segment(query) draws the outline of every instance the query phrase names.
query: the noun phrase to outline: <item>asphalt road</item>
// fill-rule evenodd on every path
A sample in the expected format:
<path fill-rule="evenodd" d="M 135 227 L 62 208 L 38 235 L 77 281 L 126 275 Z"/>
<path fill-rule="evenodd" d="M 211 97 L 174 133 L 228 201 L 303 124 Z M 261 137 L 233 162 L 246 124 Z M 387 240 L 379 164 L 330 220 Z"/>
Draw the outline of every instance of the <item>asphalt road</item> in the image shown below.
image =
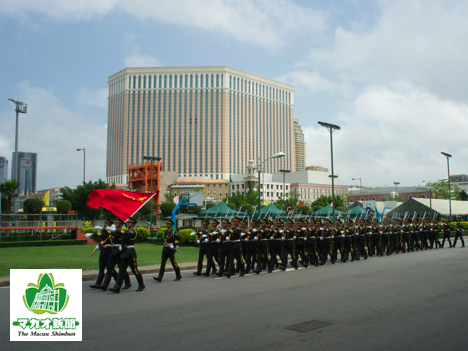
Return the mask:
<path fill-rule="evenodd" d="M 92 349 L 109 350 L 305 350 L 463 350 L 468 349 L 468 248 L 445 249 L 371 258 L 357 262 L 327 264 L 323 267 L 266 273 L 229 278 L 198 277 L 185 270 L 181 282 L 174 282 L 174 273 L 167 273 L 162 283 L 153 282 L 152 275 L 145 275 L 146 290 L 137 294 L 134 289 L 117 294 L 88 289 L 90 282 L 83 281 L 83 342 L 9 342 L 9 288 L 0 288 L 0 345 L 2 350 L 87 350 Z M 297 325 L 304 330 L 313 329 L 303 332 L 286 329 Z"/>

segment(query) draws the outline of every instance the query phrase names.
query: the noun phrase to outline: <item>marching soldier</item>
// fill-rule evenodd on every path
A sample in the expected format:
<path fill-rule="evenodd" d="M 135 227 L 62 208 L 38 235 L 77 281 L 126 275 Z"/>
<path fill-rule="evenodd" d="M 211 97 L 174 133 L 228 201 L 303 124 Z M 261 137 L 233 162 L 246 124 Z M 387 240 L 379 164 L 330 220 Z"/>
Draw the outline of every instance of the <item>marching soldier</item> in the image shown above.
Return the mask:
<path fill-rule="evenodd" d="M 232 234 L 232 230 L 229 228 L 231 224 L 227 218 L 225 218 L 222 224 L 222 228 L 219 233 L 217 241 L 219 240 L 220 247 L 219 251 L 220 255 L 220 261 L 219 272 L 216 274 L 221 278 L 223 274 L 230 278 L 231 276 L 230 272 L 227 269 L 229 264 L 231 247 L 230 242 L 230 235 Z M 224 271 L 226 267 L 226 272 Z"/>
<path fill-rule="evenodd" d="M 445 220 L 445 223 L 441 223 L 441 224 L 440 228 L 443 233 L 443 238 L 442 243 L 440 247 L 443 248 L 444 248 L 445 241 L 447 238 L 447 240 L 451 249 L 452 245 L 450 237 L 450 219 L 448 216 Z"/>
<path fill-rule="evenodd" d="M 158 276 L 152 278 L 157 281 L 161 282 L 164 276 L 167 259 L 169 259 L 171 263 L 176 274 L 176 279 L 173 281 L 178 281 L 182 279 L 179 266 L 177 264 L 175 258 L 176 249 L 177 249 L 180 242 L 180 238 L 175 230 L 172 229 L 172 227 L 175 223 L 171 219 L 167 219 L 167 228 L 163 235 L 164 246 L 162 252 L 161 263 Z M 208 264 L 207 269 L 209 270 L 210 266 Z"/>
<path fill-rule="evenodd" d="M 316 267 L 318 267 L 319 263 L 317 252 L 318 251 L 317 246 L 317 241 L 318 231 L 317 223 L 313 220 L 311 220 L 308 224 L 308 228 L 306 238 L 307 247 L 306 266 L 310 263 L 314 265 Z"/>
<path fill-rule="evenodd" d="M 464 232 L 463 226 L 461 222 L 461 218 L 459 215 L 457 218 L 456 230 L 456 234 L 454 240 L 453 246 L 455 249 L 457 242 L 458 238 L 460 238 L 462 245 L 462 247 L 465 247 L 465 245 L 463 237 L 463 230 Z"/>
<path fill-rule="evenodd" d="M 401 248 L 403 253 L 409 252 L 411 249 L 410 237 L 411 231 L 411 225 L 409 222 L 409 218 L 405 218 L 403 222 L 404 222 L 401 228 L 402 235 L 401 236 Z"/>
<path fill-rule="evenodd" d="M 245 239 L 247 250 L 246 270 L 245 273 L 249 273 L 251 269 L 254 269 L 257 259 L 257 240 L 258 242 L 257 233 L 258 229 L 257 229 L 259 222 L 254 218 L 251 223 L 251 227 L 249 231 L 246 227 L 245 230 Z"/>
<path fill-rule="evenodd" d="M 102 286 L 105 274 L 105 270 L 109 265 L 109 261 L 111 257 L 112 253 L 112 243 L 109 241 L 111 233 L 115 230 L 114 220 L 106 219 L 104 224 L 104 228 L 97 226 L 94 229 L 102 231 L 94 234 L 90 233 L 85 234 L 86 237 L 91 237 L 97 239 L 103 239 L 103 241 L 98 244 L 100 252 L 99 261 L 99 271 L 97 279 L 94 285 L 88 286 L 91 288 L 98 289 L 107 290 L 107 286 Z M 118 275 L 113 266 L 111 269 L 111 274 L 115 281 L 117 282 Z"/>
<path fill-rule="evenodd" d="M 275 266 L 282 269 L 285 265 L 283 253 L 283 242 L 284 240 L 282 227 L 283 223 L 281 219 L 276 219 L 275 224 L 275 228 L 270 232 L 273 238 L 270 243 L 271 252 L 271 263 L 273 268 Z M 279 256 L 281 261 L 281 265 L 280 266 L 277 257 Z"/>
<path fill-rule="evenodd" d="M 353 244 L 354 225 L 351 219 L 349 218 L 348 218 L 343 229 L 344 239 L 343 245 L 344 249 L 344 256 L 343 262 L 347 262 L 349 258 L 349 254 L 351 253 L 351 262 L 353 262 L 355 258 L 355 254 Z"/>
<path fill-rule="evenodd" d="M 233 222 L 233 228 L 229 237 L 231 243 L 228 270 L 233 276 L 235 272 L 234 265 L 234 258 L 236 262 L 240 269 L 240 277 L 244 276 L 245 272 L 244 261 L 243 261 L 241 241 L 242 227 L 239 227 L 239 223 L 241 223 L 241 219 L 239 217 L 235 217 L 232 222 Z M 244 223 L 247 224 L 247 222 Z"/>
<path fill-rule="evenodd" d="M 210 249 L 209 246 L 209 241 L 208 237 L 209 233 L 209 228 L 210 224 L 209 220 L 205 219 L 202 225 L 202 230 L 198 235 L 197 245 L 198 244 L 200 244 L 199 256 L 197 268 L 197 271 L 192 273 L 198 276 L 200 276 L 202 271 L 203 264 L 203 260 L 206 255 L 207 260 L 208 258 L 208 253 Z M 213 260 L 212 262 L 212 266 L 211 268 L 215 269 Z"/>
<path fill-rule="evenodd" d="M 305 249 L 304 238 L 306 230 L 305 226 L 304 225 L 304 220 L 300 219 L 296 219 L 296 235 L 297 239 L 296 240 L 296 250 L 298 262 L 302 265 L 307 268 L 306 264 Z M 301 260 L 299 260 L 299 255 L 301 258 Z"/>
<path fill-rule="evenodd" d="M 283 266 L 284 270 L 287 268 L 288 260 L 288 255 L 292 256 L 291 257 L 291 265 L 297 270 L 298 268 L 297 263 L 297 259 L 295 251 L 295 239 L 296 239 L 295 235 L 295 231 L 293 227 L 294 223 L 292 219 L 287 219 L 285 225 L 286 227 L 284 231 L 284 236 L 286 243 L 284 247 L 284 251 L 283 252 L 285 265 Z"/>
<path fill-rule="evenodd" d="M 388 256 L 390 255 L 389 244 L 391 227 L 387 218 L 383 218 L 383 224 L 380 228 L 381 239 L 380 242 L 380 254 L 382 258 L 384 254 L 387 250 L 386 255 Z"/>
<path fill-rule="evenodd" d="M 335 262 L 333 242 L 335 229 L 332 227 L 332 223 L 328 217 L 325 221 L 322 235 L 323 241 L 322 248 L 323 246 L 322 257 L 322 262 L 325 263 L 327 259 L 328 255 L 330 255 L 332 264 L 336 263 Z"/>
<path fill-rule="evenodd" d="M 207 235 L 208 235 L 205 239 L 205 243 L 207 239 L 209 243 L 209 250 L 207 256 L 207 267 L 205 273 L 201 274 L 208 277 L 212 268 L 213 268 L 212 274 L 216 274 L 216 270 L 214 267 L 214 261 L 218 262 L 218 266 L 220 266 L 219 251 L 219 245 L 220 241 L 218 237 L 219 231 L 218 226 L 219 222 L 215 217 L 211 223 L 211 227 Z"/>
<path fill-rule="evenodd" d="M 124 273 L 129 266 L 133 273 L 138 283 L 138 287 L 136 291 L 141 292 L 145 287 L 142 276 L 138 269 L 137 264 L 137 255 L 134 246 L 135 241 L 137 234 L 134 228 L 137 222 L 134 218 L 130 217 L 127 221 L 127 232 L 120 231 L 115 233 L 116 236 L 120 234 L 122 242 L 123 248 L 123 252 L 121 260 L 119 267 L 119 275 L 118 280 L 114 288 L 110 288 L 109 290 L 115 293 L 120 293 L 120 287 L 124 279 Z"/>
<path fill-rule="evenodd" d="M 268 240 L 269 240 L 271 236 L 268 227 L 268 220 L 263 218 L 262 223 L 262 228 L 258 232 L 257 237 L 260 244 L 259 248 L 257 252 L 257 268 L 252 271 L 258 274 L 262 271 L 263 265 L 268 266 L 268 273 L 272 273 L 271 261 L 269 257 L 269 244 Z"/>

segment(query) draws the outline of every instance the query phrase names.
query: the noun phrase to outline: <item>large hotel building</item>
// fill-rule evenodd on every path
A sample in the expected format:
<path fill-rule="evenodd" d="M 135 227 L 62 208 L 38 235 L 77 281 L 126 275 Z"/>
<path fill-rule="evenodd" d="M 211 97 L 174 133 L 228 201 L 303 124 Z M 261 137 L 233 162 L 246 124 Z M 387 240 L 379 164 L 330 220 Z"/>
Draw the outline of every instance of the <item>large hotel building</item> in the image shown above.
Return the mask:
<path fill-rule="evenodd" d="M 181 67 L 127 68 L 109 77 L 109 102 L 106 176 L 108 182 L 128 183 L 128 164 L 142 163 L 144 156 L 161 157 L 165 171 L 177 172 L 180 178 L 220 179 L 229 180 L 230 174 L 244 174 L 249 160 L 263 161 L 278 152 L 284 152 L 286 157 L 268 160 L 264 165 L 264 172 L 275 173 L 281 169 L 296 170 L 296 164 L 303 164 L 305 160 L 296 161 L 294 113 L 294 90 L 292 86 L 228 67 Z"/>

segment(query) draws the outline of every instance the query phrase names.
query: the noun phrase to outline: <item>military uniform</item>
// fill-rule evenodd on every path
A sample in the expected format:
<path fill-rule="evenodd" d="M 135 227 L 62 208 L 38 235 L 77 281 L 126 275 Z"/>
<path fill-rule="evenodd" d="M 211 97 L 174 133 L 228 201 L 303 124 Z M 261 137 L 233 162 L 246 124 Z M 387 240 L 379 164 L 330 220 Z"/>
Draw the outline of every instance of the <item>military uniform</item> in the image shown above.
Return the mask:
<path fill-rule="evenodd" d="M 334 228 L 331 227 L 331 222 L 328 218 L 326 221 L 326 225 L 323 230 L 323 240 L 322 249 L 323 247 L 322 256 L 322 262 L 325 263 L 327 259 L 327 256 L 330 255 L 332 264 L 336 263 L 335 262 L 334 251 L 334 240 L 333 242 L 335 232 Z"/>
<path fill-rule="evenodd" d="M 227 227 L 231 224 L 227 218 L 223 220 L 223 228 L 219 232 L 218 238 L 219 242 L 219 253 L 220 261 L 219 272 L 216 274 L 221 277 L 224 273 L 230 279 L 230 273 L 226 268 L 229 263 L 231 246 L 230 243 L 230 235 L 232 234 L 232 230 Z"/>
<path fill-rule="evenodd" d="M 257 269 L 252 270 L 258 274 L 263 270 L 263 266 L 268 267 L 268 273 L 271 273 L 272 271 L 271 261 L 269 257 L 269 239 L 271 238 L 270 231 L 271 230 L 267 228 L 268 222 L 267 218 L 262 221 L 263 228 L 258 231 L 258 235 L 259 247 L 257 253 Z"/>
<path fill-rule="evenodd" d="M 276 228 L 271 229 L 271 236 L 274 238 L 270 241 L 270 245 L 271 261 L 272 267 L 276 266 L 284 271 L 285 261 L 283 251 L 283 245 L 284 239 L 283 235 L 284 231 L 282 228 L 283 223 L 281 219 L 276 219 Z M 278 255 L 281 261 L 281 266 L 277 259 Z"/>
<path fill-rule="evenodd" d="M 407 222 L 402 225 L 401 230 L 402 233 L 401 238 L 401 249 L 403 253 L 409 252 L 411 249 L 410 237 L 411 231 L 411 226 L 408 219 L 407 219 L 403 222 Z"/>
<path fill-rule="evenodd" d="M 307 252 L 306 261 L 306 267 L 309 263 L 312 264 L 317 268 L 319 264 L 317 242 L 319 241 L 318 236 L 319 231 L 314 220 L 310 220 L 309 227 L 307 231 L 306 238 L 306 248 Z"/>
<path fill-rule="evenodd" d="M 208 237 L 209 235 L 209 225 L 210 225 L 209 221 L 205 219 L 203 224 L 204 228 L 202 230 L 198 235 L 198 238 L 197 243 L 200 244 L 199 255 L 197 267 L 197 271 L 192 273 L 199 276 L 200 276 L 202 272 L 203 264 L 203 259 L 206 257 L 208 260 L 208 254 L 210 249 L 209 246 L 210 246 Z M 214 264 L 211 260 L 212 267 L 211 268 L 215 269 Z"/>
<path fill-rule="evenodd" d="M 464 230 L 461 222 L 461 218 L 459 217 L 458 216 L 456 227 L 456 232 L 453 244 L 453 247 L 455 247 L 457 243 L 457 240 L 460 239 L 462 244 L 462 247 L 466 247 L 465 246 L 464 240 L 462 235 Z"/>
<path fill-rule="evenodd" d="M 164 276 L 167 259 L 169 259 L 171 263 L 176 274 L 176 278 L 175 281 L 178 281 L 182 279 L 179 266 L 177 264 L 175 257 L 176 249 L 180 242 L 180 238 L 176 231 L 172 229 L 173 221 L 169 219 L 167 227 L 163 235 L 164 248 L 163 246 L 162 254 L 161 263 L 158 276 L 152 278 L 157 281 L 161 282 Z M 209 270 L 209 264 L 208 267 Z"/>
<path fill-rule="evenodd" d="M 90 285 L 91 288 L 107 290 L 108 284 L 106 285 L 102 284 L 104 280 L 105 275 L 105 271 L 109 266 L 109 261 L 112 255 L 112 242 L 108 239 L 110 239 L 110 235 L 115 229 L 114 222 L 107 218 L 104 225 L 104 228 L 99 227 L 95 227 L 96 230 L 100 230 L 100 232 L 85 236 L 90 237 L 94 239 L 102 240 L 98 245 L 100 246 L 99 265 L 99 271 L 98 276 L 94 285 Z M 110 273 L 116 282 L 117 281 L 118 275 L 113 266 Z"/>
<path fill-rule="evenodd" d="M 130 228 L 127 232 L 119 231 L 119 233 L 116 232 L 115 235 L 120 235 L 122 241 L 122 245 L 123 251 L 121 261 L 119 267 L 119 275 L 118 280 L 114 288 L 108 289 L 113 292 L 119 293 L 122 283 L 124 279 L 124 273 L 129 266 L 133 273 L 138 283 L 138 289 L 135 291 L 139 292 L 142 291 L 145 287 L 142 276 L 138 269 L 137 262 L 137 255 L 134 246 L 135 241 L 137 234 L 133 227 L 137 222 L 136 220 L 131 217 L 127 220 L 127 227 L 129 224 L 133 224 L 132 228 Z"/>
<path fill-rule="evenodd" d="M 245 272 L 244 261 L 243 261 L 241 240 L 243 231 L 241 227 L 238 226 L 238 222 L 241 222 L 240 218 L 236 217 L 234 221 L 234 227 L 231 231 L 230 237 L 230 244 L 231 242 L 229 260 L 228 271 L 231 275 L 235 273 L 234 264 L 234 258 L 238 266 L 239 266 L 240 276 L 244 276 Z"/>
<path fill-rule="evenodd" d="M 219 249 L 220 245 L 220 241 L 218 237 L 220 233 L 218 228 L 219 222 L 217 219 L 213 219 L 211 225 L 211 229 L 208 231 L 207 238 L 205 238 L 205 243 L 207 239 L 209 244 L 209 249 L 207 253 L 207 265 L 206 272 L 201 275 L 210 276 L 210 271 L 213 266 L 214 268 L 214 260 L 220 265 Z M 216 270 L 213 268 L 212 274 L 216 274 Z"/>
<path fill-rule="evenodd" d="M 284 268 L 287 268 L 288 260 L 288 255 L 292 256 L 291 257 L 291 265 L 296 269 L 298 269 L 297 263 L 297 259 L 295 250 L 296 246 L 295 237 L 295 232 L 294 228 L 288 228 L 284 230 L 284 236 L 286 243 L 284 247 L 284 259 L 285 263 Z M 285 222 L 289 225 L 294 225 L 294 222 L 290 219 L 289 219 Z"/>
<path fill-rule="evenodd" d="M 306 264 L 305 245 L 304 238 L 306 235 L 306 230 L 307 230 L 304 225 L 304 221 L 302 219 L 298 219 L 296 222 L 296 251 L 298 262 L 305 267 L 307 267 Z M 299 262 L 299 255 L 301 259 Z"/>
<path fill-rule="evenodd" d="M 450 237 L 450 220 L 448 217 L 444 223 L 441 223 L 440 228 L 443 233 L 443 238 L 442 243 L 440 247 L 443 248 L 445 243 L 446 238 L 447 240 L 451 249 L 452 245 Z"/>

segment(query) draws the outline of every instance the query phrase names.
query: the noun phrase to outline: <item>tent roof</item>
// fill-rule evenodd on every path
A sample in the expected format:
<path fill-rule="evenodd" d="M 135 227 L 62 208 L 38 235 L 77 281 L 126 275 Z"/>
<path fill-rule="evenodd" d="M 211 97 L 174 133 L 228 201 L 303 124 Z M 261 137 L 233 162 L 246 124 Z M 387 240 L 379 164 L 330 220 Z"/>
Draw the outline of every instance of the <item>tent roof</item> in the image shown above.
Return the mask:
<path fill-rule="evenodd" d="M 330 217 L 333 213 L 333 208 L 331 205 L 327 205 L 327 206 L 323 208 L 312 213 L 312 215 L 321 216 L 326 216 L 330 214 Z M 335 209 L 335 216 L 343 212 L 340 211 Z"/>
<path fill-rule="evenodd" d="M 222 200 L 219 204 L 209 209 L 199 212 L 197 216 L 199 218 L 203 218 L 208 217 L 206 218 L 221 217 L 225 217 L 226 215 L 229 217 L 240 216 L 244 216 L 245 212 L 240 212 L 231 208 L 223 201 Z"/>
<path fill-rule="evenodd" d="M 273 203 L 266 206 L 260 210 L 260 217 L 265 216 L 268 214 L 268 216 L 276 217 L 277 216 L 286 216 L 286 212 L 276 207 Z M 258 217 L 259 216 L 259 212 L 257 209 L 253 215 L 254 217 Z"/>

